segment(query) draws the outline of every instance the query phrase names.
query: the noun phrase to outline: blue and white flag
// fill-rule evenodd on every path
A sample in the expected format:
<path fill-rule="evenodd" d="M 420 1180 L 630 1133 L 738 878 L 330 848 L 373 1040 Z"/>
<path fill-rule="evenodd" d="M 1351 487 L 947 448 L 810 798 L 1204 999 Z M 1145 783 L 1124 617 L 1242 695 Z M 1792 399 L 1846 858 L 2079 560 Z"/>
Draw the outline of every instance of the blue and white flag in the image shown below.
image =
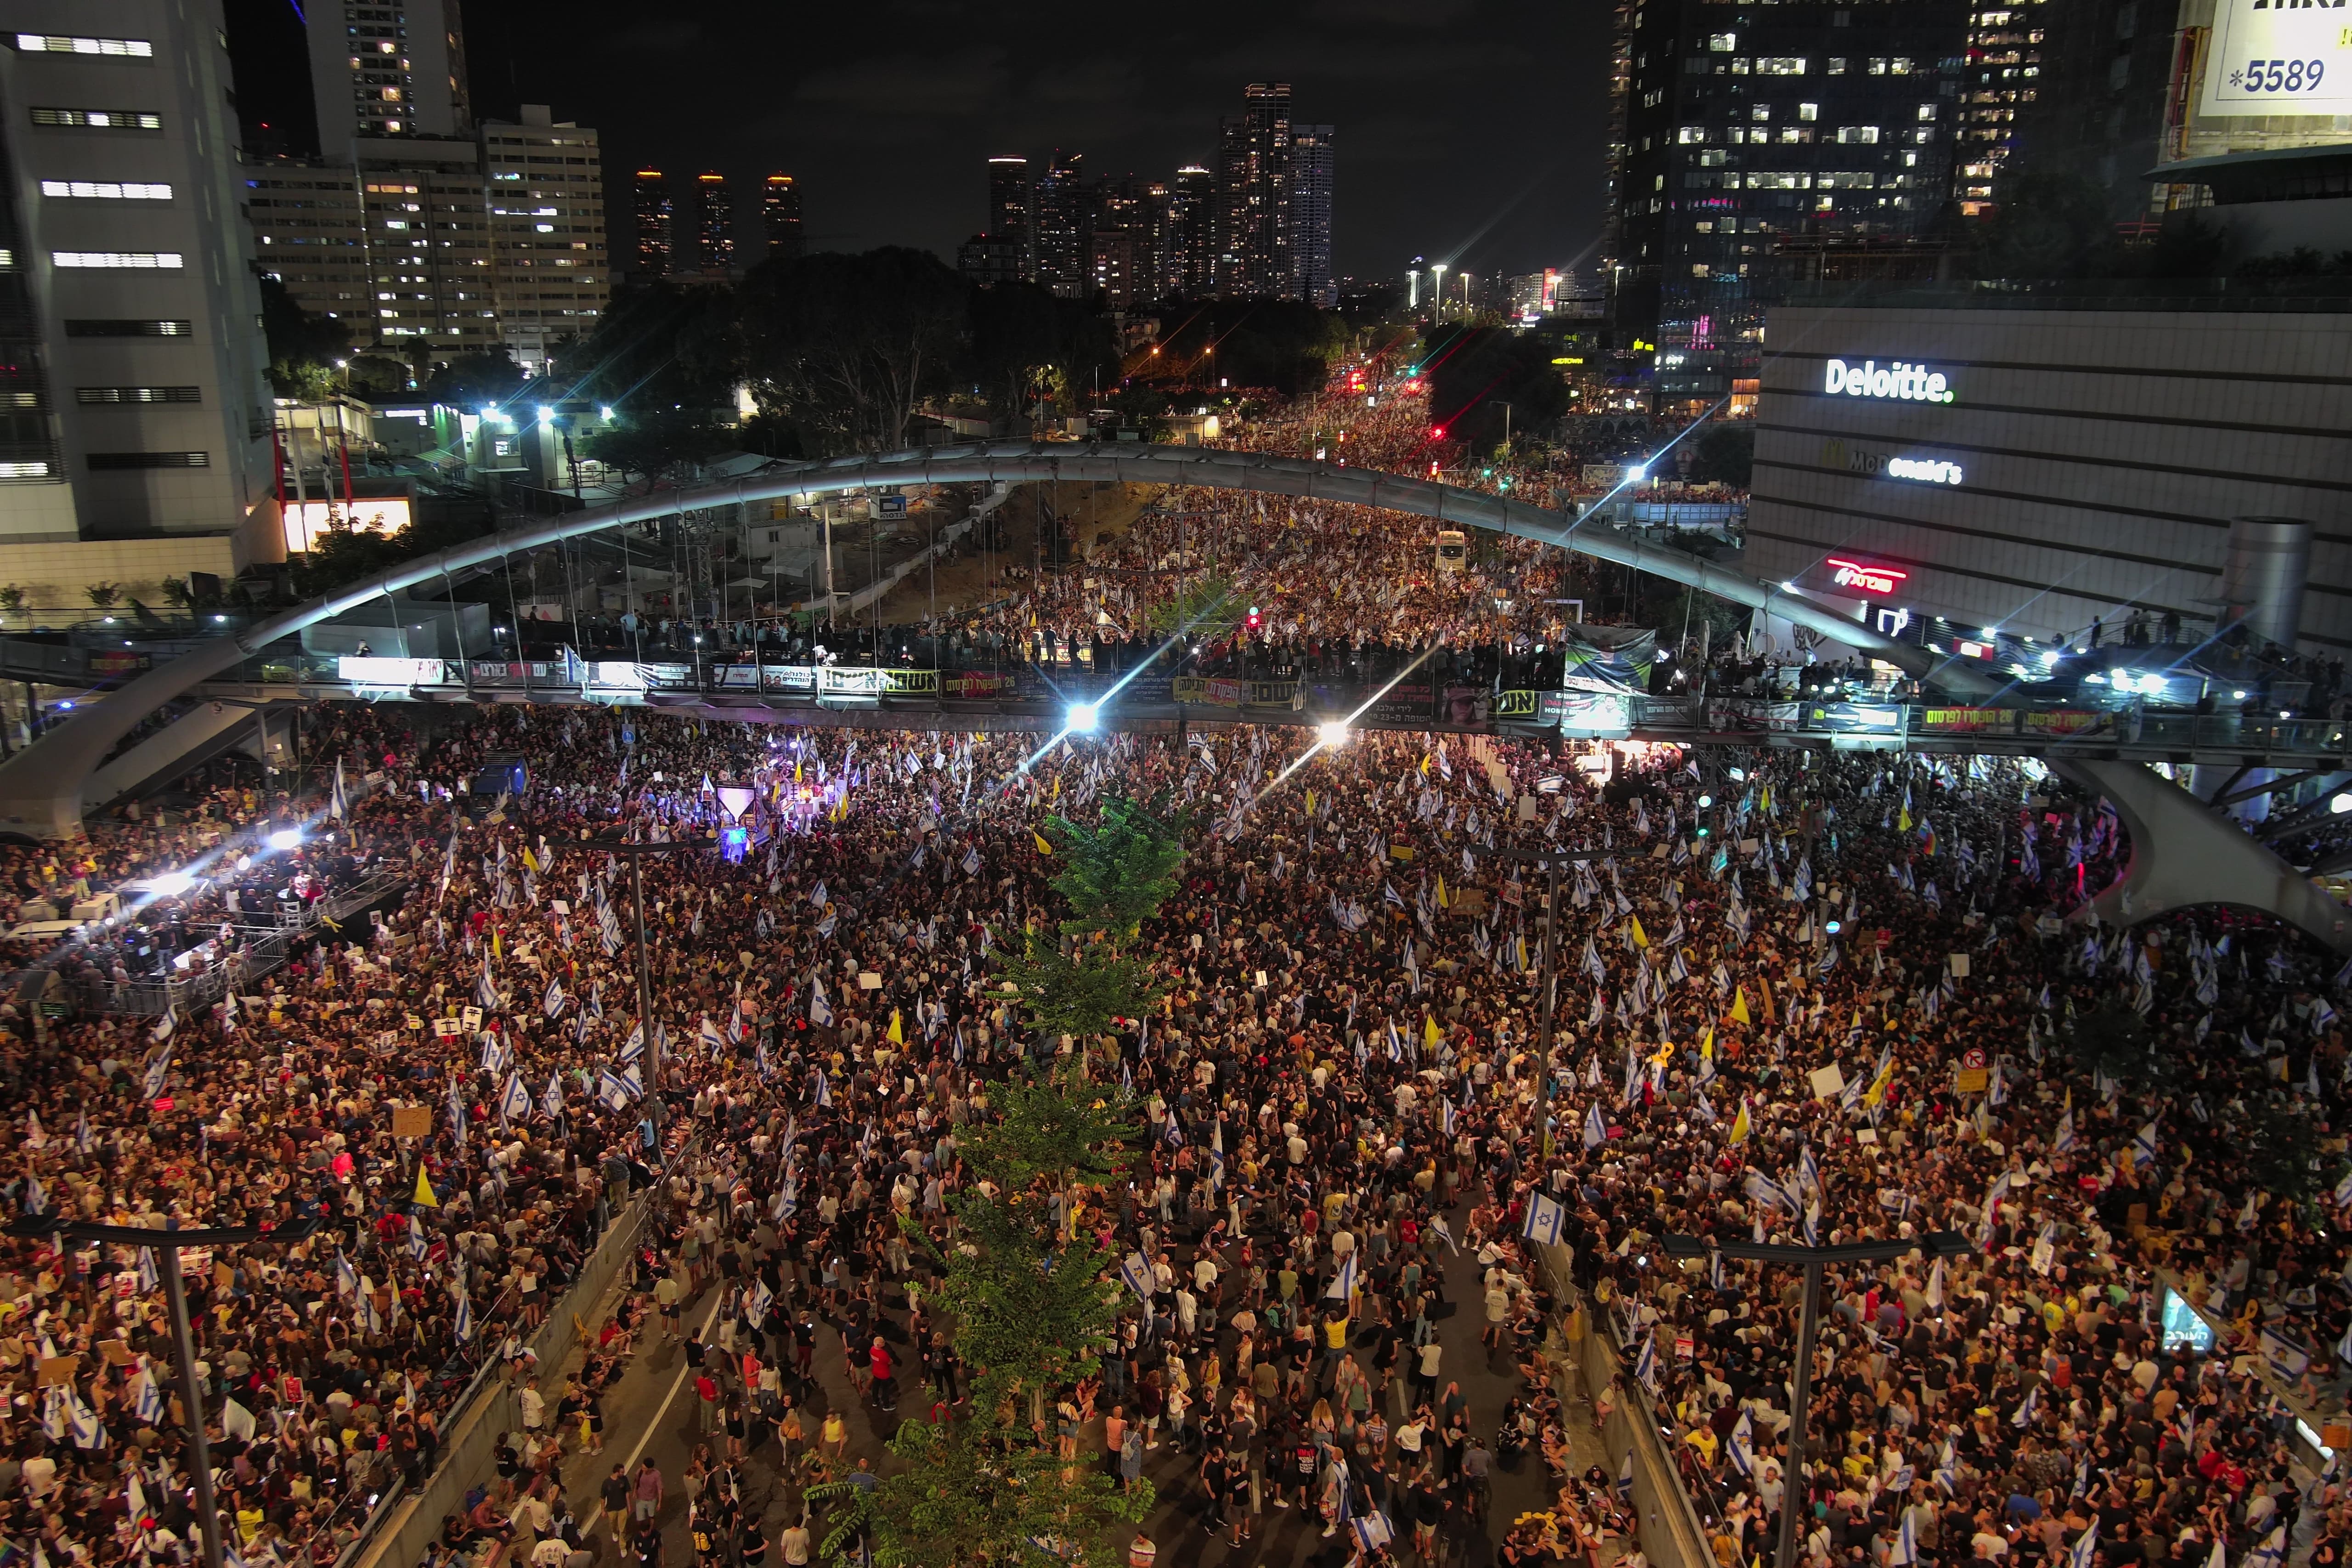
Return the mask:
<path fill-rule="evenodd" d="M 542 999 L 543 1014 L 551 1019 L 560 1016 L 568 999 L 561 985 L 559 977 L 551 975 Z"/>
<path fill-rule="evenodd" d="M 834 1015 L 822 983 L 813 984 L 807 1009 L 808 1021 L 813 1026 L 828 1027 L 834 1024 Z"/>
<path fill-rule="evenodd" d="M 1608 1135 L 1606 1121 L 1597 1100 L 1589 1109 L 1583 1129 L 1583 1144 L 1589 1150 L 1606 1144 Z"/>
<path fill-rule="evenodd" d="M 502 1113 L 511 1119 L 526 1118 L 531 1110 L 531 1099 L 519 1071 L 509 1073 L 501 1100 L 500 1108 Z"/>
<path fill-rule="evenodd" d="M 1156 1276 L 1140 1251 L 1129 1252 L 1121 1266 L 1120 1276 L 1123 1282 L 1148 1306 L 1156 1289 Z"/>
<path fill-rule="evenodd" d="M 474 1335 L 474 1324 L 469 1295 L 460 1287 L 456 1291 L 456 1314 L 452 1331 L 454 1338 L 461 1344 L 470 1342 Z"/>
<path fill-rule="evenodd" d="M 1523 1226 L 1523 1237 L 1541 1245 L 1559 1246 L 1565 1216 L 1564 1205 L 1541 1193 L 1531 1193 L 1526 1218 Z M 1349 1261 L 1354 1261 L 1351 1252 Z"/>
<path fill-rule="evenodd" d="M 2096 1549 L 2099 1528 L 2098 1521 L 2094 1518 L 2069 1552 L 2069 1568 L 2092 1568 Z"/>

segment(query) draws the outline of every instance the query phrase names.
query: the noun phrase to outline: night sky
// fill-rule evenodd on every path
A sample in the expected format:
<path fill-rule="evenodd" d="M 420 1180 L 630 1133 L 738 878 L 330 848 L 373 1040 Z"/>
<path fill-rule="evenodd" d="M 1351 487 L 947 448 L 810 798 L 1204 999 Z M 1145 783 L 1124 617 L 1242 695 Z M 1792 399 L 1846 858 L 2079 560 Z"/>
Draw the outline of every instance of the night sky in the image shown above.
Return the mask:
<path fill-rule="evenodd" d="M 1213 165 L 1218 118 L 1237 111 L 1245 81 L 1289 80 L 1296 119 L 1338 127 L 1335 267 L 1344 276 L 1398 279 L 1415 254 L 1481 272 L 1569 264 L 1596 240 L 1601 213 L 1609 10 L 1603 0 L 1237 0 L 1084 6 L 948 0 L 869 0 L 819 5 L 743 0 L 464 0 L 467 47 L 477 113 L 503 118 L 526 100 L 598 129 L 604 150 L 611 233 L 624 244 L 628 174 L 642 162 L 684 178 L 713 167 L 747 190 L 772 170 L 794 174 L 803 187 L 811 248 L 926 247 L 952 261 L 956 246 L 982 226 L 987 156 L 1024 153 L 1037 165 L 1056 148 L 1084 153 L 1088 172 L 1166 178 L 1183 162 Z M 232 13 L 289 26 L 289 0 L 229 0 Z M 268 90 L 255 77 L 283 73 L 241 71 L 241 93 Z"/>

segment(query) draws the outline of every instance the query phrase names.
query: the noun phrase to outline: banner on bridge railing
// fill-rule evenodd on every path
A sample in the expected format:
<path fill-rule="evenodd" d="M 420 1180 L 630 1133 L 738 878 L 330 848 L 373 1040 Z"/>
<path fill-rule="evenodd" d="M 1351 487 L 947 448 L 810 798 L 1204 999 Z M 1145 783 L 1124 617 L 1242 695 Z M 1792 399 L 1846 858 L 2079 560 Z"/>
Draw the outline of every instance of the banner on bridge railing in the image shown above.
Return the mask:
<path fill-rule="evenodd" d="M 1623 695 L 1580 691 L 1544 691 L 1540 710 L 1542 723 L 1569 734 L 1591 736 L 1622 736 L 1631 729 L 1631 700 Z"/>
<path fill-rule="evenodd" d="M 404 689 L 415 686 L 437 686 L 450 683 L 449 667 L 442 659 L 429 658 L 357 656 L 341 656 L 337 661 L 337 679 L 358 687 Z"/>
<path fill-rule="evenodd" d="M 1707 702 L 1706 714 L 1709 728 L 1717 731 L 1758 730 L 1792 732 L 1801 725 L 1802 707 L 1797 702 L 1757 700 L 1718 699 Z"/>
<path fill-rule="evenodd" d="M 1904 730 L 1904 710 L 1900 705 L 1832 702 L 1810 704 L 1804 716 L 1804 728 L 1812 731 L 1837 733 L 1901 734 Z"/>

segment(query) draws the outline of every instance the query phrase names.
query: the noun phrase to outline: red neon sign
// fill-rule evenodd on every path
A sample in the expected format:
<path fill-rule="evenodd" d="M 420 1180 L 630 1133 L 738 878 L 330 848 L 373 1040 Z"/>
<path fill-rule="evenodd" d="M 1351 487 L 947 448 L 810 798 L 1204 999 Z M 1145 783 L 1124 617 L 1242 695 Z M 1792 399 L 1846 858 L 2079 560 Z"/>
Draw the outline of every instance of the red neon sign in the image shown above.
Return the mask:
<path fill-rule="evenodd" d="M 1837 586 L 1855 588 L 1870 593 L 1886 595 L 1895 592 L 1897 584 L 1907 577 L 1907 573 L 1896 569 L 1863 563 L 1838 558 L 1829 558 L 1828 563 L 1833 568 L 1833 581 Z"/>

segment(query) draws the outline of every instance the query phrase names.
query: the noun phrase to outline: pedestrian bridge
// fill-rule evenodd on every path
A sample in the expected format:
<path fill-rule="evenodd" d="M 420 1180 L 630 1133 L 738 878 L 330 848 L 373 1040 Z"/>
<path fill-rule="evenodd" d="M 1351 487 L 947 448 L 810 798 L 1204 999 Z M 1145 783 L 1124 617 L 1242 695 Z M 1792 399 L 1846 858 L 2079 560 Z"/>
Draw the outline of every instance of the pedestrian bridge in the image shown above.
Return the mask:
<path fill-rule="evenodd" d="M 0 765 L 0 827 L 47 837 L 79 832 L 85 784 L 113 748 L 159 707 L 235 675 L 281 639 L 394 593 L 570 539 L 688 511 L 767 500 L 929 484 L 1055 480 L 1189 486 L 1351 503 L 1535 541 L 1650 574 L 1790 621 L 1922 676 L 1934 689 L 1981 710 L 2000 710 L 2004 685 L 1977 669 L 1881 635 L 1806 595 L 1589 520 L 1577 520 L 1504 497 L 1340 464 L 1238 451 L 1119 443 L 996 442 L 777 466 L 723 484 L 663 491 L 606 507 L 539 521 L 446 550 L 189 649 L 131 679 Z M 2186 905 L 2223 901 L 2268 911 L 2349 952 L 2352 925 L 2344 908 L 2231 823 L 2126 755 L 2069 754 L 2067 738 L 2030 736 L 2069 777 L 2113 800 L 2132 832 L 2134 860 L 2126 879 L 2104 897 L 2100 915 L 2128 922 Z M 727 700 L 740 695 L 762 707 L 772 700 L 763 674 L 751 691 L 692 691 L 684 705 L 752 717 Z M 1997 750 L 2000 738 L 1977 736 L 1955 746 Z M 581 683 L 577 700 L 593 700 L 593 680 Z M 519 700 L 532 700 L 532 677 L 526 673 Z M 661 689 L 648 685 L 641 700 L 658 704 Z M 476 696 L 469 669 L 457 691 Z M 400 691 L 425 693 L 425 682 L 407 682 Z M 821 689 L 809 698 L 812 711 L 823 708 Z"/>

